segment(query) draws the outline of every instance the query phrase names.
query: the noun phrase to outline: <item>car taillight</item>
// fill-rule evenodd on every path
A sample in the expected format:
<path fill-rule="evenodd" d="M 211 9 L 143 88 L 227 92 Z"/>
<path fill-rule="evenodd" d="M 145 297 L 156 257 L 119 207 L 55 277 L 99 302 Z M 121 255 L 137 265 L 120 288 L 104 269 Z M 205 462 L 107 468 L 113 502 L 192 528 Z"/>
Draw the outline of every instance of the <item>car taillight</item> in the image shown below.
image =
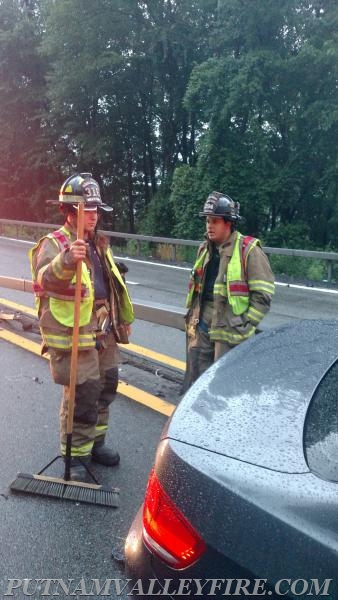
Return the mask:
<path fill-rule="evenodd" d="M 161 559 L 174 568 L 179 569 L 189 566 L 197 560 L 203 553 L 206 547 L 204 542 L 199 535 L 165 492 L 159 482 L 159 481 L 153 469 L 149 478 L 144 502 L 143 517 L 143 536 L 145 544 L 150 551 L 158 555 Z"/>

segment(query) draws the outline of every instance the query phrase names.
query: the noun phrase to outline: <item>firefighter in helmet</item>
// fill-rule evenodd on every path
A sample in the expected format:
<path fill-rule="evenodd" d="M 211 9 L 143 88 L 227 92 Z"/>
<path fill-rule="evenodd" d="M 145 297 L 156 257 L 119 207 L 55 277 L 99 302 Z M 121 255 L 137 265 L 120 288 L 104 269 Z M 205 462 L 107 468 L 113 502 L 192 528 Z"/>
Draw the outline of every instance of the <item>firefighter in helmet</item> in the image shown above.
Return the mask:
<path fill-rule="evenodd" d="M 98 211 L 111 211 L 110 207 L 102 202 L 99 185 L 89 172 L 71 175 L 61 186 L 58 204 L 64 216 L 64 226 L 39 240 L 30 253 L 32 274 L 43 344 L 43 352 L 49 351 L 51 372 L 54 382 L 63 386 L 63 395 L 60 412 L 60 432 L 61 454 L 66 455 L 66 430 L 69 393 L 72 334 L 74 319 L 75 278 L 77 261 L 82 261 L 80 321 L 73 429 L 71 455 L 71 479 L 85 481 L 87 477 L 86 462 L 93 461 L 108 466 L 118 465 L 120 458 L 117 450 L 108 447 L 105 440 L 108 427 L 109 407 L 115 396 L 118 382 L 118 343 L 128 343 L 131 323 L 134 319 L 132 303 L 124 280 L 114 260 L 107 238 L 97 231 Z M 80 202 L 84 203 L 84 239 L 76 239 L 78 206 Z"/>
<path fill-rule="evenodd" d="M 240 206 L 226 194 L 214 191 L 209 195 L 199 216 L 206 218 L 206 241 L 199 247 L 196 260 L 190 278 L 186 305 L 188 309 L 186 320 L 187 344 L 187 368 L 183 387 L 184 391 L 218 358 L 254 334 L 258 324 L 269 310 L 272 296 L 274 292 L 274 279 L 269 262 L 261 247 L 260 241 L 250 236 L 245 236 L 237 231 L 237 226 L 241 218 L 239 212 Z"/>

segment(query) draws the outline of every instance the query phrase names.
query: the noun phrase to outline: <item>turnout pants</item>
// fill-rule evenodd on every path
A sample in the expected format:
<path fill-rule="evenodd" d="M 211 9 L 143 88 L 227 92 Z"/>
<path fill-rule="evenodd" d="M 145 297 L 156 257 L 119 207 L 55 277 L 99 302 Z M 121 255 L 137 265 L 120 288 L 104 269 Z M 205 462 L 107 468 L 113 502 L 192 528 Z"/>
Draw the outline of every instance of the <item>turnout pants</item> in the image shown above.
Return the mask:
<path fill-rule="evenodd" d="M 187 322 L 187 335 L 186 339 L 187 349 L 186 370 L 182 390 L 183 394 L 198 378 L 205 371 L 219 358 L 230 350 L 231 346 L 226 343 L 210 340 L 209 331 L 211 323 L 213 309 L 213 305 L 210 301 L 203 304 L 199 321 L 196 323 Z"/>
<path fill-rule="evenodd" d="M 76 381 L 74 414 L 71 455 L 75 457 L 85 457 L 90 455 L 94 442 L 103 439 L 108 429 L 109 411 L 109 406 L 114 399 L 118 383 L 118 365 L 119 351 L 113 334 L 109 333 L 105 338 L 105 345 L 98 351 L 97 349 L 79 350 L 78 355 L 77 379 Z M 60 410 L 60 432 L 61 454 L 65 455 L 66 445 L 66 434 L 69 394 L 71 353 L 49 348 L 51 372 L 55 383 L 63 385 L 63 393 Z"/>

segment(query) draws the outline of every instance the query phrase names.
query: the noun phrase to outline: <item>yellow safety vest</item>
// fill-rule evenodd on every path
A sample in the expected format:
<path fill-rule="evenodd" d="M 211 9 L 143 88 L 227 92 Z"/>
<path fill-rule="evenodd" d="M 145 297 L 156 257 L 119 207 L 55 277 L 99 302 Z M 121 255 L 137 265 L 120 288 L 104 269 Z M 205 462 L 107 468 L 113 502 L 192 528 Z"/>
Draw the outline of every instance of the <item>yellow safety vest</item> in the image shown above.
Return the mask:
<path fill-rule="evenodd" d="M 123 293 L 121 307 L 121 316 L 124 322 L 130 324 L 134 319 L 134 313 L 131 299 L 127 288 L 119 270 L 116 265 L 114 261 L 112 253 L 109 247 L 106 252 L 106 255 L 111 268 L 112 272 L 121 285 L 123 290 Z"/>
<path fill-rule="evenodd" d="M 29 253 L 36 304 L 38 312 L 40 307 L 40 300 L 42 296 L 49 298 L 49 305 L 52 315 L 58 322 L 67 327 L 73 327 L 74 323 L 74 306 L 76 275 L 74 275 L 66 290 L 63 290 L 62 294 L 52 291 L 47 292 L 38 284 L 36 274 L 33 268 L 33 256 L 35 251 L 39 247 L 41 240 L 28 252 Z M 87 266 L 83 261 L 82 265 L 81 282 L 81 292 L 80 315 L 79 322 L 80 326 L 86 326 L 90 321 L 92 312 L 94 297 L 94 291 Z M 70 245 L 69 235 L 66 229 L 62 228 L 57 232 L 51 233 L 46 236 L 56 242 L 63 249 Z"/>
<path fill-rule="evenodd" d="M 234 314 L 238 315 L 242 314 L 248 310 L 249 304 L 249 289 L 248 284 L 245 278 L 246 264 L 246 259 L 248 254 L 251 250 L 260 241 L 250 236 L 243 236 L 239 233 L 237 233 L 236 239 L 232 255 L 227 268 L 226 283 L 215 283 L 213 290 L 214 295 L 219 295 L 226 296 Z M 187 308 L 190 308 L 192 304 L 192 299 L 195 292 L 199 293 L 201 290 L 205 260 L 208 253 L 208 249 L 206 245 L 197 259 L 194 265 L 190 281 L 186 304 Z"/>
<path fill-rule="evenodd" d="M 41 240 L 29 251 L 32 272 L 33 288 L 35 293 L 37 310 L 40 311 L 40 302 L 42 297 L 48 298 L 50 311 L 57 322 L 66 327 L 72 328 L 74 324 L 74 305 L 76 276 L 73 277 L 67 288 L 60 293 L 53 291 L 47 291 L 42 288 L 37 280 L 37 275 L 33 267 L 33 257 L 34 253 L 39 247 Z M 82 265 L 81 282 L 80 327 L 84 327 L 89 325 L 91 320 L 94 300 L 94 291 L 87 265 L 83 261 Z M 125 323 L 130 323 L 134 320 L 134 316 L 132 304 L 128 291 L 120 273 L 114 262 L 110 248 L 105 252 L 112 272 L 122 286 L 121 317 Z M 43 328 L 42 332 L 44 340 L 47 346 L 58 348 L 66 350 L 70 348 L 72 343 L 71 333 L 67 334 L 62 334 L 58 332 L 53 332 Z M 69 232 L 63 226 L 56 232 L 46 235 L 58 244 L 61 249 L 68 247 L 70 243 Z M 85 330 L 79 334 L 79 346 L 84 348 L 95 346 L 95 340 L 92 331 Z"/>

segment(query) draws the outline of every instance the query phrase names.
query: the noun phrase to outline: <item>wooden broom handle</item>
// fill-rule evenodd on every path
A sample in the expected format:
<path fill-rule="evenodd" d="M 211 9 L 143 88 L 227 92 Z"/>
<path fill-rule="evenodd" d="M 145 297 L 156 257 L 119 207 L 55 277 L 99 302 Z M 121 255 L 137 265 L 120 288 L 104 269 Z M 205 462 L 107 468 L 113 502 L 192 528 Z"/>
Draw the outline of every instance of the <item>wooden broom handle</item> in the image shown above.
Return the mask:
<path fill-rule="evenodd" d="M 76 279 L 74 305 L 74 319 L 71 356 L 69 393 L 67 421 L 67 434 L 71 434 L 73 429 L 73 422 L 75 399 L 75 391 L 77 376 L 78 353 L 80 314 L 81 294 L 82 264 L 82 260 L 78 260 L 76 267 Z M 77 239 L 84 239 L 84 205 L 81 201 L 78 205 L 77 226 Z"/>

